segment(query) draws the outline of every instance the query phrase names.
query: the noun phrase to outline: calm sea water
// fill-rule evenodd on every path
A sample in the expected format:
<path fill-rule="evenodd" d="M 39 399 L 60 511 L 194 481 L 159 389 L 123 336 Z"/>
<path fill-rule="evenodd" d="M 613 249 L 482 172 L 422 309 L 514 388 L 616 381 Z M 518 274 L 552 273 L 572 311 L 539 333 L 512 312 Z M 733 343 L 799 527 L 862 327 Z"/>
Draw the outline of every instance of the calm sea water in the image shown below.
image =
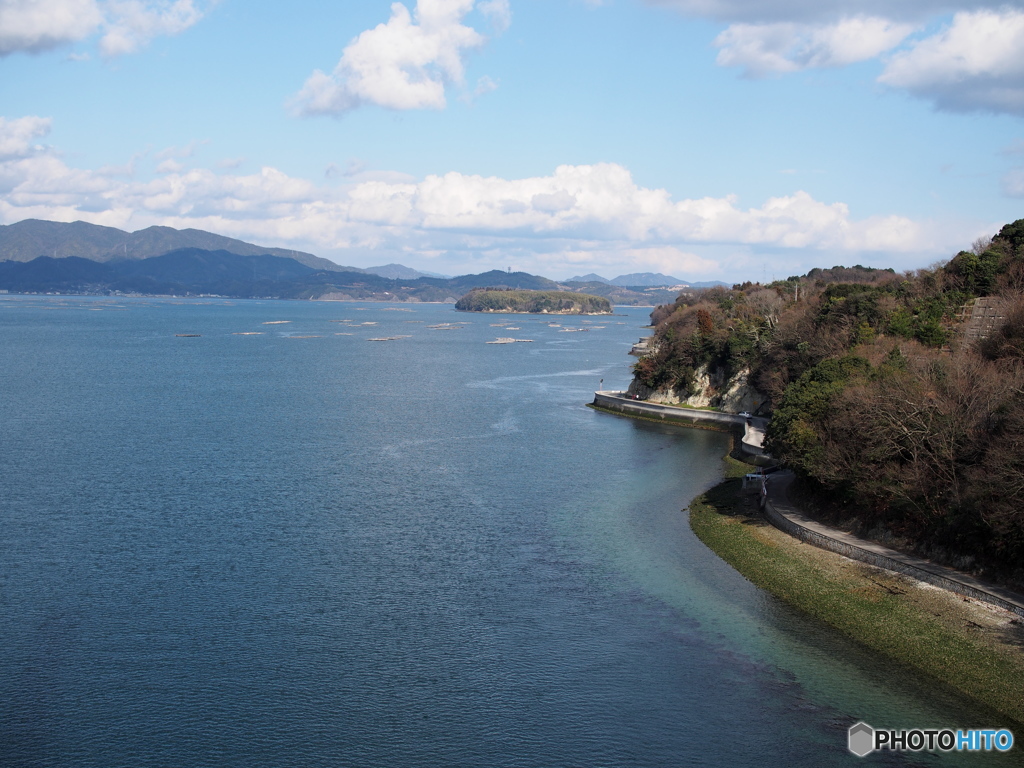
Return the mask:
<path fill-rule="evenodd" d="M 753 587 L 694 539 L 682 510 L 691 497 L 718 481 L 727 439 L 718 433 L 652 426 L 584 408 L 597 386 L 624 387 L 629 381 L 629 347 L 643 332 L 648 310 L 629 309 L 614 318 L 559 319 L 459 314 L 448 306 L 295 302 L 135 300 L 3 296 L 0 310 L 0 764 L 7 766 L 848 766 L 844 729 L 860 718 L 879 727 L 988 727 L 1000 724 L 933 685 L 874 657 Z M 947 764 L 951 759 L 918 755 L 911 761 L 874 755 L 874 764 Z M 534 339 L 530 344 L 486 345 L 497 335 Z"/>

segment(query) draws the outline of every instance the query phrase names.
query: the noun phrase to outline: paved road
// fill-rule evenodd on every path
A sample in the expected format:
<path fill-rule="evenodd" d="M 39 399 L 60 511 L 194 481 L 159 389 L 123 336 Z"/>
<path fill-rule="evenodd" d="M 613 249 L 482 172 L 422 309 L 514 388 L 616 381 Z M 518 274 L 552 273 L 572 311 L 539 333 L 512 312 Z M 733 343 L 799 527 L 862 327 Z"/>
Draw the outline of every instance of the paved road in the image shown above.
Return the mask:
<path fill-rule="evenodd" d="M 986 601 L 1024 616 L 1024 595 L 1006 589 L 964 573 L 915 556 L 899 552 L 816 521 L 808 517 L 790 502 L 787 491 L 794 478 L 793 472 L 785 471 L 771 475 L 767 485 L 767 500 L 775 511 L 800 528 L 813 534 L 804 541 L 883 567 L 900 572 L 923 581 Z M 825 546 L 816 539 L 820 537 L 837 542 L 840 546 L 836 548 Z M 887 560 L 892 562 L 887 565 L 879 560 Z M 866 555 L 858 557 L 858 550 Z"/>

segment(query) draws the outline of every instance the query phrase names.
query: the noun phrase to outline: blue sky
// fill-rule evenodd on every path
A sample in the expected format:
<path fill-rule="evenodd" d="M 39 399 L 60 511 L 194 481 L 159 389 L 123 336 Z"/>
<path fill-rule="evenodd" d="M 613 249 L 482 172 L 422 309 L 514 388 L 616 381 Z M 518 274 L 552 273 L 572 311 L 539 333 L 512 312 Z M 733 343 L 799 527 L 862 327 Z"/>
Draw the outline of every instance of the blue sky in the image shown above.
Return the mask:
<path fill-rule="evenodd" d="M 396 262 L 449 275 L 510 267 L 553 277 L 657 271 L 692 280 L 784 277 L 817 266 L 853 263 L 910 270 L 941 260 L 1024 214 L 1024 3 L 910 0 L 899 4 L 848 0 L 433 0 L 281 3 L 191 0 L 0 0 L 0 224 L 35 218 L 88 221 L 134 231 L 154 224 L 199 228 L 267 245 L 305 250 L 356 267 Z"/>

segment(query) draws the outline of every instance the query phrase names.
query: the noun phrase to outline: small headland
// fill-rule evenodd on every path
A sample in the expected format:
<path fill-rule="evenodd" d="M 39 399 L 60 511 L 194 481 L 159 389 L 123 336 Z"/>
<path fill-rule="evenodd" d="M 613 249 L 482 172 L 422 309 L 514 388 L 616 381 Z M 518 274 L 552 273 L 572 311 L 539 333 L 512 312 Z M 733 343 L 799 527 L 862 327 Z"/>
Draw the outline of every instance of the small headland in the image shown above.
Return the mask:
<path fill-rule="evenodd" d="M 461 298 L 455 305 L 456 310 L 473 312 L 589 315 L 612 314 L 612 305 L 608 299 L 593 295 L 571 292 L 557 291 L 519 290 L 504 288 L 485 288 L 472 290 Z"/>

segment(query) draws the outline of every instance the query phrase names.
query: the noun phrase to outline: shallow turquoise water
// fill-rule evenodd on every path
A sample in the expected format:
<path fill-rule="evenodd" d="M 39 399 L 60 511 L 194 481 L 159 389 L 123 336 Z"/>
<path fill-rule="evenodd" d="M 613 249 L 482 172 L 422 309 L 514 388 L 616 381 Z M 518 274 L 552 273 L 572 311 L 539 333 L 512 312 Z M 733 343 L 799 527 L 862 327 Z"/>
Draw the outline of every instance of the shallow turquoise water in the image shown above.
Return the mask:
<path fill-rule="evenodd" d="M 682 509 L 691 497 L 718 480 L 726 436 L 621 419 L 584 408 L 596 386 L 624 387 L 647 310 L 631 309 L 614 318 L 557 318 L 463 315 L 441 305 L 199 301 L 0 296 L 0 649 L 0 764 L 22 766 L 507 766 L 846 765 L 845 728 L 860 718 L 880 727 L 992 726 L 991 716 L 861 650 L 751 586 L 694 539 Z M 535 339 L 529 344 L 485 345 L 498 335 Z M 910 763 L 941 764 L 951 759 L 917 754 Z M 897 756 L 874 756 L 873 762 L 908 762 Z M 428 326 L 464 322 L 456 331 Z M 490 326 L 513 321 L 516 332 Z"/>

